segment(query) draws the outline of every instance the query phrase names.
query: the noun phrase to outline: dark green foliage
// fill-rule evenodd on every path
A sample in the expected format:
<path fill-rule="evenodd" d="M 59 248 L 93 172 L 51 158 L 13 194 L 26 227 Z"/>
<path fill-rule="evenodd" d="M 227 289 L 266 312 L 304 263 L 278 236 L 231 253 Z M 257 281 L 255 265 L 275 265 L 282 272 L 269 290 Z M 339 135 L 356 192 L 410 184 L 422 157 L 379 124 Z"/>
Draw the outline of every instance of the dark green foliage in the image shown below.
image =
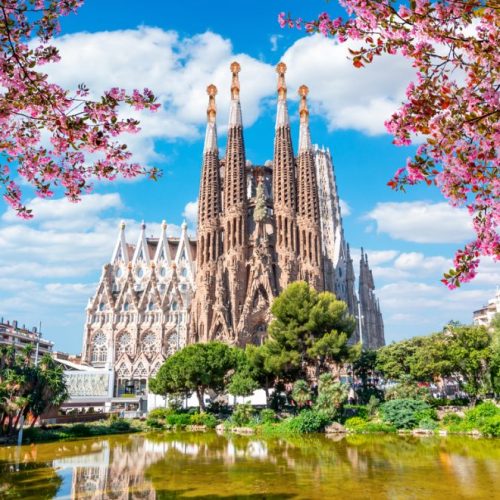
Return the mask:
<path fill-rule="evenodd" d="M 347 306 L 344 302 L 336 300 L 335 296 L 328 292 L 318 293 L 305 282 L 296 282 L 291 284 L 274 300 L 271 309 L 274 318 L 269 327 L 269 338 L 265 345 L 267 353 L 267 360 L 266 364 L 270 371 L 290 380 L 296 380 L 300 374 L 305 375 L 306 366 L 314 367 L 317 375 L 327 370 L 328 363 L 341 363 L 351 356 L 353 349 L 347 346 L 347 342 L 354 329 L 354 319 L 347 314 Z"/>
<path fill-rule="evenodd" d="M 348 394 L 348 386 L 338 381 L 335 381 L 333 377 L 330 373 L 326 373 L 319 376 L 318 395 L 314 407 L 315 409 L 324 413 L 332 420 L 337 418 L 342 415 L 342 410 L 343 406 L 347 400 Z"/>
<path fill-rule="evenodd" d="M 294 383 L 291 395 L 293 399 L 299 408 L 303 407 L 309 402 L 310 402 L 312 397 L 311 392 L 309 385 L 305 380 L 299 379 Z"/>
<path fill-rule="evenodd" d="M 67 397 L 67 390 L 64 378 L 63 368 L 49 355 L 44 355 L 36 367 L 33 360 L 33 346 L 29 345 L 25 347 L 21 354 L 17 354 L 12 346 L 6 347 L 0 347 L 0 420 L 1 424 L 0 433 L 10 434 L 16 432 L 16 426 L 22 416 L 26 417 L 30 414 L 37 419 L 41 414 L 50 409 L 59 407 Z"/>
<path fill-rule="evenodd" d="M 191 415 L 184 413 L 175 413 L 165 416 L 165 422 L 167 427 L 179 427 L 181 428 L 191 424 Z"/>
<path fill-rule="evenodd" d="M 251 422 L 253 415 L 254 411 L 252 405 L 249 403 L 239 404 L 235 405 L 233 413 L 231 419 L 231 423 L 237 426 L 243 426 L 247 425 Z"/>
<path fill-rule="evenodd" d="M 454 413 L 449 413 L 443 416 L 442 422 L 444 426 L 460 424 L 463 420 L 463 418 L 458 415 Z"/>
<path fill-rule="evenodd" d="M 130 431 L 131 427 L 131 426 L 130 422 L 124 419 L 119 419 L 114 422 L 111 423 L 109 427 L 114 432 L 118 432 L 118 433 Z"/>
<path fill-rule="evenodd" d="M 75 424 L 70 427 L 68 427 L 65 431 L 68 436 L 77 437 L 88 437 L 92 435 L 92 431 L 91 427 L 87 425 L 82 423 L 83 424 Z"/>
<path fill-rule="evenodd" d="M 431 418 L 433 414 L 431 413 L 432 409 L 426 402 L 420 400 L 410 399 L 398 399 L 389 401 L 380 406 L 380 413 L 384 421 L 394 426 L 399 429 L 411 429 L 416 427 L 423 418 Z"/>
<path fill-rule="evenodd" d="M 404 377 L 401 382 L 390 388 L 385 392 L 385 400 L 406 399 L 416 399 L 428 402 L 430 405 L 430 401 L 433 399 L 428 387 L 420 385 L 416 382 L 410 380 L 406 377 Z"/>
<path fill-rule="evenodd" d="M 236 368 L 237 362 L 236 350 L 223 343 L 217 342 L 209 342 L 189 345 L 168 358 L 161 367 L 156 376 L 149 381 L 152 392 L 163 395 L 196 392 L 201 410 L 205 409 L 204 397 L 206 390 L 210 389 L 216 392 L 223 391 L 233 370 Z"/>
<path fill-rule="evenodd" d="M 329 424 L 331 420 L 324 412 L 312 410 L 304 410 L 296 416 L 287 420 L 286 423 L 287 428 L 293 433 L 312 433 L 324 431 L 325 426 Z"/>
<path fill-rule="evenodd" d="M 348 404 L 344 405 L 343 412 L 343 419 L 347 419 L 355 417 L 358 417 L 365 420 L 368 418 L 369 414 L 368 410 L 366 406 L 358 405 L 352 405 Z"/>
<path fill-rule="evenodd" d="M 275 412 L 271 409 L 264 409 L 260 412 L 259 416 L 260 420 L 263 424 L 269 424 L 273 423 L 277 421 L 277 417 Z"/>

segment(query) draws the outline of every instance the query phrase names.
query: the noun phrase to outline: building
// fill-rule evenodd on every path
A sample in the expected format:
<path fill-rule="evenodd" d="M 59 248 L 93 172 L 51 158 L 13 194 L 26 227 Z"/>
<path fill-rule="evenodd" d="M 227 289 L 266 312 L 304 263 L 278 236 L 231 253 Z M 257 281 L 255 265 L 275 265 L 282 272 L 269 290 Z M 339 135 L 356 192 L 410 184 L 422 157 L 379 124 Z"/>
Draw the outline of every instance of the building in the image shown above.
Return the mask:
<path fill-rule="evenodd" d="M 114 398 L 125 394 L 140 397 L 145 393 L 148 378 L 156 373 L 165 358 L 187 343 L 204 342 L 215 339 L 242 346 L 248 343 L 260 344 L 265 339 L 272 300 L 292 281 L 305 280 L 317 289 L 333 291 L 348 304 L 349 312 L 360 320 L 352 340 L 374 348 L 384 345 L 383 323 L 366 254 L 362 255 L 360 265 L 359 300 L 356 294 L 354 269 L 349 247 L 344 237 L 339 199 L 330 150 L 313 146 L 310 135 L 306 85 L 300 87 L 300 128 L 298 154 L 294 153 L 287 103 L 286 65 L 278 64 L 278 96 L 273 159 L 262 165 L 253 165 L 246 160 L 240 93 L 239 63 L 231 64 L 232 82 L 227 144 L 224 158 L 219 155 L 216 119 L 216 87 L 208 86 L 207 122 L 200 181 L 197 239 L 190 239 L 185 223 L 180 238 L 167 237 L 165 222 L 159 238 L 147 237 L 144 223 L 135 247 L 126 241 L 124 224 L 122 224 L 111 260 L 104 268 L 95 294 L 88 303 L 82 357 L 82 361 L 96 368 L 110 368 L 114 374 Z"/>
<path fill-rule="evenodd" d="M 33 346 L 33 357 L 37 357 L 37 351 L 39 358 L 45 354 L 51 354 L 53 350 L 53 342 L 43 338 L 41 332 L 35 327 L 27 329 L 24 324 L 21 328 L 16 320 L 11 323 L 3 318 L 0 318 L 0 346 L 13 346 L 18 353 L 27 346 Z"/>
<path fill-rule="evenodd" d="M 498 288 L 495 297 L 489 300 L 487 305 L 484 306 L 480 309 L 473 312 L 473 324 L 478 325 L 489 326 L 493 319 L 496 314 L 500 314 L 500 288 Z"/>

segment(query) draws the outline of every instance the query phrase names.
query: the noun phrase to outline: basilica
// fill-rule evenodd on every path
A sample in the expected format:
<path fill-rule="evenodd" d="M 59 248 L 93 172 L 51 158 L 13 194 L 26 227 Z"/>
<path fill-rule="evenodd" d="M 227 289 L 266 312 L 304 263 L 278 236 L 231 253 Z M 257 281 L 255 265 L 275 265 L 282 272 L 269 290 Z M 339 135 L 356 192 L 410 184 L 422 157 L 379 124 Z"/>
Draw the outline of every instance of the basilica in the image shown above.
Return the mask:
<path fill-rule="evenodd" d="M 82 356 L 85 362 L 97 368 L 109 367 L 113 374 L 115 397 L 126 393 L 141 394 L 146 392 L 148 378 L 154 374 L 169 355 L 189 343 L 219 340 L 235 345 L 260 344 L 265 340 L 272 301 L 291 281 L 304 280 L 318 290 L 330 291 L 347 303 L 349 312 L 358 321 L 351 342 L 361 342 L 365 348 L 377 348 L 384 345 L 384 326 L 367 255 L 362 249 L 357 284 L 349 246 L 344 237 L 338 192 L 330 150 L 313 145 L 309 129 L 308 88 L 303 84 L 300 89 L 298 152 L 294 151 L 287 101 L 286 64 L 277 65 L 277 106 L 273 157 L 263 165 L 252 165 L 246 158 L 240 97 L 239 64 L 235 62 L 230 65 L 231 79 L 230 107 L 225 156 L 219 153 L 217 131 L 216 86 L 208 86 L 207 126 L 202 159 L 198 209 L 197 238 L 191 238 L 184 223 L 180 237 L 167 237 L 167 224 L 163 222 L 159 237 L 147 237 L 144 223 L 135 246 L 126 241 L 125 225 L 121 224 L 111 261 L 105 265 L 95 294 L 88 303 Z"/>

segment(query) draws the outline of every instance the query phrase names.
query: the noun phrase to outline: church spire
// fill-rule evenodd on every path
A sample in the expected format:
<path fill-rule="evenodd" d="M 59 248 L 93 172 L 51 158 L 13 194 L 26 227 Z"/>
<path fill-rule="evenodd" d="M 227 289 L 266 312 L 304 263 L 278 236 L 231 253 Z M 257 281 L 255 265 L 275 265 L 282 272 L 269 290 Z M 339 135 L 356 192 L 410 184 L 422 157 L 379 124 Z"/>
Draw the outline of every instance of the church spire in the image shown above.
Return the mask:
<path fill-rule="evenodd" d="M 120 262 L 127 264 L 129 260 L 128 255 L 127 245 L 125 235 L 125 228 L 126 226 L 124 221 L 121 221 L 119 227 L 119 233 L 118 237 L 113 253 L 111 261 L 112 264 L 116 264 Z"/>
<path fill-rule="evenodd" d="M 304 151 L 308 151 L 312 150 L 312 146 L 311 141 L 309 125 L 309 112 L 307 104 L 307 97 L 309 90 L 305 84 L 299 87 L 300 104 L 299 108 L 300 118 L 299 147 L 299 154 Z"/>
<path fill-rule="evenodd" d="M 296 216 L 297 202 L 297 191 L 295 171 L 295 161 L 291 137 L 289 119 L 286 100 L 287 90 L 285 79 L 286 67 L 285 63 L 281 62 L 275 67 L 278 75 L 277 89 L 278 97 L 273 162 L 273 191 L 274 209 L 276 220 L 276 252 L 278 256 L 278 267 L 281 271 L 279 278 L 279 287 L 282 289 L 297 278 L 297 250 L 298 240 Z"/>
<path fill-rule="evenodd" d="M 207 123 L 205 139 L 204 150 L 203 149 L 204 154 L 208 152 L 218 152 L 217 138 L 216 121 L 216 110 L 215 97 L 217 93 L 217 88 L 212 84 L 207 87 L 207 93 L 209 96 L 209 101 L 207 109 Z"/>
<path fill-rule="evenodd" d="M 287 104 L 287 88 L 285 79 L 285 75 L 287 68 L 285 63 L 281 62 L 276 66 L 276 71 L 278 74 L 278 82 L 277 86 L 278 98 L 277 110 L 276 123 L 276 129 L 285 126 L 289 126 L 289 118 Z"/>
<path fill-rule="evenodd" d="M 224 179 L 224 205 L 226 213 L 234 207 L 235 210 L 242 210 L 246 203 L 245 149 L 243 135 L 243 129 L 241 115 L 240 96 L 240 87 L 238 75 L 241 69 L 239 63 L 234 62 L 229 66 L 232 74 L 231 93 L 231 100 L 228 127 L 228 132 Z"/>
<path fill-rule="evenodd" d="M 135 250 L 133 258 L 133 264 L 143 261 L 148 265 L 150 261 L 149 254 L 146 237 L 146 225 L 143 220 L 141 226 L 141 230 Z"/>
<path fill-rule="evenodd" d="M 163 261 L 169 265 L 171 260 L 170 255 L 168 246 L 167 233 L 167 224 L 165 220 L 163 220 L 161 226 L 161 233 L 158 244 L 156 252 L 154 259 L 154 263 L 158 263 Z"/>

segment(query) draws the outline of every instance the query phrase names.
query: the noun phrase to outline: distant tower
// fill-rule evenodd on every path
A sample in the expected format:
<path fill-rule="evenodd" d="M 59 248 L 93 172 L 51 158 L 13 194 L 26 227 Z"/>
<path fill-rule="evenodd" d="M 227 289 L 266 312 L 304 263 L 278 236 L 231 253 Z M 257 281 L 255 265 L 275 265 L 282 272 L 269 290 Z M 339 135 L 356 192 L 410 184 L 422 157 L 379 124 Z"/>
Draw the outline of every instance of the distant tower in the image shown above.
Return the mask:
<path fill-rule="evenodd" d="M 240 97 L 240 84 L 238 75 L 240 71 L 240 66 L 237 62 L 233 62 L 230 67 L 232 75 L 231 95 L 225 163 L 224 170 L 224 202 L 223 211 L 224 245 L 226 277 L 222 277 L 229 285 L 229 306 L 231 310 L 231 324 L 227 325 L 230 334 L 234 336 L 234 329 L 238 322 L 245 298 L 246 285 L 245 278 L 245 268 L 247 257 L 247 217 L 246 174 L 245 169 L 246 163 Z M 219 338 L 227 335 L 224 324 L 214 325 L 212 338 Z"/>
<path fill-rule="evenodd" d="M 297 250 L 297 232 L 296 209 L 297 208 L 295 162 L 291 136 L 287 102 L 287 89 L 285 79 L 286 65 L 281 62 L 277 66 L 276 70 L 278 74 L 278 98 L 274 146 L 273 169 L 273 196 L 276 230 L 277 278 L 280 289 L 284 288 L 291 282 L 296 280 L 298 275 Z"/>
<path fill-rule="evenodd" d="M 372 272 L 368 264 L 368 257 L 361 248 L 359 283 L 359 289 L 361 332 L 363 347 L 367 349 L 377 349 L 385 345 L 384 326 L 379 304 L 374 292 L 375 288 Z"/>
<path fill-rule="evenodd" d="M 221 201 L 221 187 L 219 154 L 217 141 L 215 97 L 218 89 L 213 85 L 209 85 L 207 89 L 209 100 L 207 111 L 207 122 L 199 196 L 198 221 L 198 243 L 197 256 L 198 266 L 195 298 L 192 309 L 193 330 L 197 332 L 197 341 L 209 341 L 209 332 L 212 322 L 215 292 L 215 278 L 217 266 L 217 261 L 221 253 L 220 213 L 222 208 Z"/>
<path fill-rule="evenodd" d="M 322 268 L 321 245 L 321 233 L 318 192 L 313 150 L 311 142 L 309 126 L 309 112 L 307 106 L 307 98 L 308 90 L 307 86 L 303 85 L 299 88 L 300 102 L 300 123 L 299 148 L 297 162 L 297 224 L 299 237 L 297 249 L 300 256 L 300 278 L 310 283 L 315 289 L 320 290 L 324 287 Z"/>

